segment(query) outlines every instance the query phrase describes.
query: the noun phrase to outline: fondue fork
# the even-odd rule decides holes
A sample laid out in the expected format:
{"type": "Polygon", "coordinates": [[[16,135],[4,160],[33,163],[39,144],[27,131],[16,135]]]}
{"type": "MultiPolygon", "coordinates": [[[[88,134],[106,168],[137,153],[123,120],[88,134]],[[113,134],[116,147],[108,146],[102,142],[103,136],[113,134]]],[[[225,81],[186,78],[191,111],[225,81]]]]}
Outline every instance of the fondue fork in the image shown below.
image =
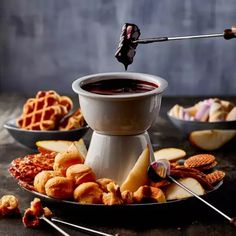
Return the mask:
{"type": "Polygon", "coordinates": [[[139,39],[140,33],[141,35],[140,30],[137,25],[128,23],[126,23],[122,28],[122,34],[121,32],[118,48],[115,54],[115,56],[119,62],[123,63],[125,67],[126,70],[129,64],[132,64],[136,51],[136,47],[140,44],[146,44],[158,42],[174,41],[179,40],[194,39],[211,38],[222,37],[227,40],[234,38],[236,38],[236,26],[234,26],[229,29],[225,29],[223,33],[208,34],[198,35],[180,36],[174,37],[156,37],[143,39],[139,39]]]}
{"type": "Polygon", "coordinates": [[[56,218],[51,218],[51,220],[65,225],[74,227],[83,231],[94,235],[107,236],[119,236],[119,234],[112,235],[110,234],[99,231],[89,228],[81,226],[74,224],[64,221],[60,220],[56,218]]]}
{"type": "MultiPolygon", "coordinates": [[[[199,200],[220,214],[224,217],[231,223],[235,226],[236,226],[236,217],[234,217],[232,218],[227,215],[218,209],[208,202],[203,199],[203,198],[196,194],[191,190],[187,187],[178,181],[170,175],[170,165],[169,161],[165,160],[158,160],[160,161],[156,161],[152,162],[148,169],[148,175],[151,180],[155,182],[159,181],[158,180],[166,178],[173,182],[199,200]]],[[[155,158],[153,157],[150,159],[152,160],[155,158]]]]}
{"type": "Polygon", "coordinates": [[[66,236],[71,236],[59,227],[46,217],[43,215],[39,217],[41,218],[40,219],[45,221],[46,222],[54,228],[63,235],[66,236]]]}
{"type": "Polygon", "coordinates": [[[157,37],[142,39],[137,39],[132,41],[133,44],[145,44],[157,42],[172,41],[190,39],[197,39],[208,38],[223,37],[227,40],[234,38],[236,38],[236,26],[234,26],[230,29],[225,29],[223,33],[208,34],[198,35],[181,36],[173,37],[157,37]]]}
{"type": "MultiPolygon", "coordinates": [[[[194,35],[185,36],[167,37],[156,37],[152,38],[140,39],[132,41],[132,43],[137,44],[135,43],[141,44],[145,44],[157,42],[172,41],[180,40],[191,39],[211,38],[220,37],[224,37],[226,39],[230,39],[235,37],[236,36],[229,38],[227,37],[229,36],[224,33],[215,33],[217,34],[212,34],[194,35]]],[[[235,29],[236,31],[236,28],[235,29]]]]}

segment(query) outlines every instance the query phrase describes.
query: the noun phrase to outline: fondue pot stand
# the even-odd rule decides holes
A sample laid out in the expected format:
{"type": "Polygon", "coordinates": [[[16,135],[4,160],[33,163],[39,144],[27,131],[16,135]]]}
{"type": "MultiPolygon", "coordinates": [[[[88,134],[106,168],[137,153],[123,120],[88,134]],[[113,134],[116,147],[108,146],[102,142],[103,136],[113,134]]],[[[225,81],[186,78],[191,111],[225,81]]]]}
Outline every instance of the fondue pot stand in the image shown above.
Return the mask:
{"type": "Polygon", "coordinates": [[[167,82],[163,79],[157,76],[139,73],[118,72],[116,73],[104,73],[89,75],[75,80],[72,85],[73,90],[78,94],[81,110],[87,123],[94,130],[86,158],[85,164],[91,167],[95,173],[97,178],[110,178],[119,184],[122,183],[136,162],[138,158],[148,144],[152,156],[153,152],[148,133],[147,131],[158,114],[160,109],[162,94],[167,87],[167,82]],[[124,79],[138,81],[141,83],[150,83],[155,85],[152,90],[135,93],[116,93],[108,95],[104,94],[98,94],[84,89],[83,86],[105,80],[116,80],[118,79],[124,79]]]}

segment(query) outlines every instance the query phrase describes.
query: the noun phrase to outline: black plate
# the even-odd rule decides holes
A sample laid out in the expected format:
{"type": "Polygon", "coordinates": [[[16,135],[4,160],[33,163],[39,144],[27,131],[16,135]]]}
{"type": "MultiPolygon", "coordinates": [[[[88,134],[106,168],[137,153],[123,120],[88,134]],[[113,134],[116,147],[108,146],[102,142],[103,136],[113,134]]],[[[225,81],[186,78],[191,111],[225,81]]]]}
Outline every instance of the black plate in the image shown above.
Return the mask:
{"type": "MultiPolygon", "coordinates": [[[[109,225],[113,225],[117,228],[117,225],[125,226],[138,227],[145,225],[145,227],[150,227],[159,225],[163,225],[176,224],[183,221],[186,223],[196,219],[196,217],[202,218],[202,214],[208,210],[211,212],[213,211],[195,197],[190,197],[185,199],[169,201],[164,203],[151,203],[139,204],[117,205],[108,206],[103,204],[82,204],[72,201],[54,199],[40,193],[23,188],[31,196],[39,197],[42,201],[43,205],[50,208],[55,216],[73,223],[80,223],[102,225],[106,226],[109,225]]],[[[213,190],[209,191],[204,195],[202,197],[210,202],[217,195],[217,191],[224,181],[222,181],[215,186],[213,190]]]]}
{"type": "Polygon", "coordinates": [[[16,141],[32,149],[36,149],[36,145],[34,144],[38,141],[45,140],[67,140],[74,141],[78,140],[83,137],[89,128],[89,126],[82,127],[82,128],[65,131],[54,130],[50,131],[34,130],[25,130],[18,127],[17,127],[16,123],[16,119],[12,119],[8,121],[7,121],[5,125],[4,126],[16,141]]]}
{"type": "MultiPolygon", "coordinates": [[[[58,205],[59,206],[63,206],[71,207],[71,205],[74,209],[87,208],[96,208],[94,209],[101,208],[118,208],[122,209],[129,208],[144,208],[142,207],[149,208],[158,207],[175,204],[176,203],[188,200],[189,199],[193,198],[194,197],[184,198],[185,199],[167,201],[163,203],[147,203],[131,204],[117,205],[109,206],[102,204],[83,204],[73,201],[56,199],[40,193],[35,191],[30,190],[20,185],[21,188],[25,190],[31,194],[44,200],[48,202],[54,203],[58,205]]],[[[213,192],[219,188],[223,183],[223,181],[221,181],[211,190],[206,192],[202,197],[204,197],[209,194],[213,192]]]]}

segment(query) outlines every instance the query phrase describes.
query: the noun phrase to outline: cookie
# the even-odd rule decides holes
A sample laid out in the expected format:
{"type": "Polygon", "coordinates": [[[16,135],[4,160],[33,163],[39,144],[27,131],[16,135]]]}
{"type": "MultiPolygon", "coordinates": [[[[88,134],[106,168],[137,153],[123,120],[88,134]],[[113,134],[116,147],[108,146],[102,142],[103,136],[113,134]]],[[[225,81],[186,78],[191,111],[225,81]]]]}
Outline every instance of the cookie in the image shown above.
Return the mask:
{"type": "Polygon", "coordinates": [[[208,165],[214,162],[215,161],[215,157],[213,155],[207,154],[197,154],[199,155],[195,155],[190,157],[184,162],[184,166],[186,167],[195,168],[200,168],[200,167],[208,165]]]}
{"type": "Polygon", "coordinates": [[[219,182],[224,178],[225,174],[225,172],[217,170],[211,173],[206,175],[206,178],[209,183],[213,185],[219,182]]]}
{"type": "Polygon", "coordinates": [[[215,161],[207,165],[202,166],[199,168],[197,168],[203,171],[206,170],[209,170],[215,167],[218,163],[215,161]]]}
{"type": "Polygon", "coordinates": [[[206,190],[210,190],[214,187],[207,181],[206,176],[206,174],[197,169],[191,168],[181,167],[177,167],[179,168],[171,169],[171,176],[175,177],[176,178],[185,178],[190,177],[196,179],[206,190]]]}

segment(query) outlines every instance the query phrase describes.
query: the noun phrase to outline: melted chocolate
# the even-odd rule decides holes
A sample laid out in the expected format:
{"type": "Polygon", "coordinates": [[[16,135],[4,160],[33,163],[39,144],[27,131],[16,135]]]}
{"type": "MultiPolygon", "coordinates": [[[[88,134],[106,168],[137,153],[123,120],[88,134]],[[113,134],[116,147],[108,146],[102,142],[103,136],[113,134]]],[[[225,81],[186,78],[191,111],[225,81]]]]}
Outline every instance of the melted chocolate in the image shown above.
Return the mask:
{"type": "Polygon", "coordinates": [[[83,89],[92,93],[107,95],[128,94],[141,93],[147,92],[153,90],[158,87],[156,84],[149,82],[139,80],[123,79],[114,79],[110,80],[103,80],[96,82],[82,85],[82,89],[83,89]]]}
{"type": "Polygon", "coordinates": [[[123,63],[125,67],[125,70],[127,70],[129,64],[132,64],[134,56],[135,56],[135,50],[137,46],[137,42],[136,44],[132,42],[138,39],[140,35],[140,31],[138,27],[134,24],[126,23],[122,28],[122,32],[121,34],[118,48],[115,54],[115,56],[119,62],[123,63]]]}
{"type": "Polygon", "coordinates": [[[224,39],[229,40],[229,39],[236,38],[236,35],[235,28],[231,28],[233,29],[225,29],[224,32],[224,39]]]}

